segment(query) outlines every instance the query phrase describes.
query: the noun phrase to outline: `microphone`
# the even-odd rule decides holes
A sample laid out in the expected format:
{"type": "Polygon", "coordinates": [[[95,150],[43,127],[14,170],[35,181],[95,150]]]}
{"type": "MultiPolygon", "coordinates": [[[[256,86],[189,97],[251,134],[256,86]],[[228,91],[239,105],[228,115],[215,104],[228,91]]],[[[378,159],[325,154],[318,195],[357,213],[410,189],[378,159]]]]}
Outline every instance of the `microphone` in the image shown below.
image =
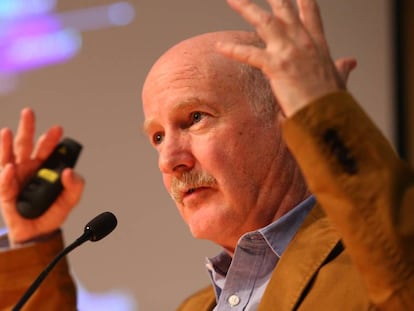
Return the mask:
{"type": "Polygon", "coordinates": [[[19,311],[24,305],[48,274],[55,266],[59,261],[62,258],[66,255],[71,251],[85,242],[89,240],[93,242],[101,240],[103,238],[113,231],[117,225],[117,219],[113,213],[109,212],[103,212],[94,218],[86,225],[84,229],[84,233],[71,244],[62,250],[49,264],[46,268],[37,278],[32,284],[11,311],[19,311]]]}

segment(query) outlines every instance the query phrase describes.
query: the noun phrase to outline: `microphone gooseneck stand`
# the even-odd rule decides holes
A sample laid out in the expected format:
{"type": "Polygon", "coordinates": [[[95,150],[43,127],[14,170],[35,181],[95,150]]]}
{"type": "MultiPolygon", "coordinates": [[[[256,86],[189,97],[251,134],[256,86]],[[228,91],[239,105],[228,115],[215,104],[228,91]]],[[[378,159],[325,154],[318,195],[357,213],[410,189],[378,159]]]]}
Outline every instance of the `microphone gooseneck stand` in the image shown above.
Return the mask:
{"type": "Polygon", "coordinates": [[[62,250],[48,265],[39,275],[36,279],[31,285],[15,306],[13,307],[12,311],[19,311],[24,305],[27,301],[32,295],[49,273],[56,265],[61,259],[71,251],[85,242],[89,240],[94,242],[100,240],[111,232],[116,227],[117,223],[117,219],[111,212],[105,212],[95,217],[93,220],[92,220],[85,226],[84,233],[71,244],[62,250]]]}

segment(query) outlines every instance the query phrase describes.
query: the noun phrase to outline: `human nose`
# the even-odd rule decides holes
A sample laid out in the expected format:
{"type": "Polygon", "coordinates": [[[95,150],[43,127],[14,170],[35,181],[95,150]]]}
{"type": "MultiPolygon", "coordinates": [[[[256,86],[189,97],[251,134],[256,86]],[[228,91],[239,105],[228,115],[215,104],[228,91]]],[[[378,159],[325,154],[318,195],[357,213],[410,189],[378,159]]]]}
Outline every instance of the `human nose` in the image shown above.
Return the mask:
{"type": "Polygon", "coordinates": [[[162,147],[159,151],[159,167],[160,171],[164,174],[173,174],[177,175],[181,174],[185,171],[190,170],[194,165],[194,159],[189,142],[186,138],[179,135],[170,135],[164,137],[164,142],[163,140],[162,147]]]}

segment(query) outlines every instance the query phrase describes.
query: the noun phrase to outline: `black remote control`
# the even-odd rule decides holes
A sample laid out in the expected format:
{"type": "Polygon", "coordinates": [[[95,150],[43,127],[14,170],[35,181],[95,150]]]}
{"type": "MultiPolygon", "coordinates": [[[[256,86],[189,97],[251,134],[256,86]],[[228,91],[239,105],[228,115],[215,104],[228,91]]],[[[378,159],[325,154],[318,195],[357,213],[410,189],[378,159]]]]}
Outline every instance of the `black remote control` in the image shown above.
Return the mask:
{"type": "Polygon", "coordinates": [[[71,138],[65,138],[57,145],[51,154],[24,186],[19,195],[17,201],[17,209],[21,216],[25,218],[33,219],[42,215],[52,204],[56,200],[63,188],[61,181],[61,174],[64,169],[68,167],[73,168],[77,160],[83,146],[71,138]]]}

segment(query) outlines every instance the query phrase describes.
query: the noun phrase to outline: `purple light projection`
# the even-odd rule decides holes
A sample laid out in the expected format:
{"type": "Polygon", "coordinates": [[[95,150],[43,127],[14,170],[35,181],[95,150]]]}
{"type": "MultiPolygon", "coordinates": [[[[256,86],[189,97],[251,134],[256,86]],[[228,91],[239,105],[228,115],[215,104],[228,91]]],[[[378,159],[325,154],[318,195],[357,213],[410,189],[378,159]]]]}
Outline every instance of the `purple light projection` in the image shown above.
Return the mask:
{"type": "Polygon", "coordinates": [[[64,62],[72,58],[78,54],[82,46],[82,32],[91,30],[128,25],[135,17],[134,7],[127,2],[119,2],[61,13],[54,12],[56,5],[56,0],[0,0],[0,83],[0,94],[10,91],[17,83],[15,75],[27,71],[64,62]]]}

